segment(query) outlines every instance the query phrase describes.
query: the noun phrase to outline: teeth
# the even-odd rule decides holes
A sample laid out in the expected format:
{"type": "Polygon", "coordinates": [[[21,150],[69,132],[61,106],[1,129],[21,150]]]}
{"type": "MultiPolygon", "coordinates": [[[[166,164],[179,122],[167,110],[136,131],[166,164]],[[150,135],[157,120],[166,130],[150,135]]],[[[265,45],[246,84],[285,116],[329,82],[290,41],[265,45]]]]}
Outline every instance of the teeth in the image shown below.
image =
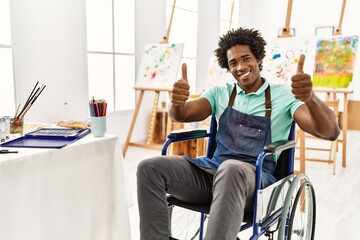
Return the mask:
{"type": "Polygon", "coordinates": [[[249,72],[246,73],[240,76],[241,79],[246,77],[251,73],[249,72]]]}

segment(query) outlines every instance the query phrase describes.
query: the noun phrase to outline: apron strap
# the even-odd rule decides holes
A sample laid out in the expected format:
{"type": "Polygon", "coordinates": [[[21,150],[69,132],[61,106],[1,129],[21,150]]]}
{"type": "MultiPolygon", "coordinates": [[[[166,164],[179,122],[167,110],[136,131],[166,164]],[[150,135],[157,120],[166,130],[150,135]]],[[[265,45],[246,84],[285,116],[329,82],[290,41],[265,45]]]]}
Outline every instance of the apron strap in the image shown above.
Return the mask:
{"type": "Polygon", "coordinates": [[[234,100],[236,96],[236,84],[235,82],[234,87],[231,94],[228,104],[228,107],[232,107],[234,102],[234,100]]]}
{"type": "MultiPolygon", "coordinates": [[[[272,109],[271,108],[271,97],[270,90],[270,86],[269,84],[265,91],[265,112],[266,110],[265,117],[271,118],[271,113],[272,109]]],[[[236,96],[236,83],[235,83],[228,103],[228,107],[232,107],[233,106],[234,100],[236,96]]]]}
{"type": "Polygon", "coordinates": [[[270,118],[271,116],[271,97],[270,90],[270,86],[269,84],[265,91],[265,107],[266,112],[265,117],[266,117],[270,118]]]}

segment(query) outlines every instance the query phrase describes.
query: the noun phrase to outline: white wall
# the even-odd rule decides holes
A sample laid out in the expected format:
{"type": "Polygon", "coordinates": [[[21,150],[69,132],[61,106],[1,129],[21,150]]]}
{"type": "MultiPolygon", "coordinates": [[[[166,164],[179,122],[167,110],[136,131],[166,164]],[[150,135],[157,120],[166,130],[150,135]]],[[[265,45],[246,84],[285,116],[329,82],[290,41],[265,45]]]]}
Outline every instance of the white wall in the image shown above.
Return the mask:
{"type": "Polygon", "coordinates": [[[24,0],[11,0],[10,4],[12,31],[12,40],[15,72],[16,94],[17,103],[24,104],[37,80],[47,85],[46,87],[33,106],[29,111],[25,117],[26,121],[55,122],[63,118],[64,102],[68,102],[70,107],[70,115],[77,119],[84,119],[87,115],[87,83],[86,54],[85,9],[85,4],[83,0],[34,0],[30,1],[24,0]]]}
{"type": "Polygon", "coordinates": [[[201,92],[202,90],[206,88],[206,79],[208,70],[209,62],[210,57],[213,56],[213,51],[217,48],[220,24],[219,20],[220,14],[219,10],[220,8],[220,1],[199,0],[199,8],[198,41],[197,56],[198,60],[197,65],[197,77],[196,88],[197,92],[201,92]]]}

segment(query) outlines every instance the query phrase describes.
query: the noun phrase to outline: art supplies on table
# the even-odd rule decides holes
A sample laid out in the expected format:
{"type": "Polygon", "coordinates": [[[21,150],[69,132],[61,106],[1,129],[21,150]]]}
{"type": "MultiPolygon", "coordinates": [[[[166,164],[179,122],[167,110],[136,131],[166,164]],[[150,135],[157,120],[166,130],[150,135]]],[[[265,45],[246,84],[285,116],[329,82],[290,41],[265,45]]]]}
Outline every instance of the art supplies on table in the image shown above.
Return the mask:
{"type": "Polygon", "coordinates": [[[106,118],[107,104],[106,100],[102,99],[96,100],[93,96],[92,98],[89,102],[90,115],[91,117],[85,121],[86,125],[90,127],[93,136],[96,137],[102,137],[105,135],[106,131],[106,118]],[[89,125],[88,123],[90,123],[90,126],[89,125]]]}
{"type": "Polygon", "coordinates": [[[102,117],[106,116],[107,108],[107,104],[106,100],[102,99],[95,100],[93,96],[92,100],[89,101],[89,105],[90,115],[93,117],[102,117]]]}
{"type": "Polygon", "coordinates": [[[27,100],[21,110],[20,109],[20,104],[18,106],[16,110],[16,112],[14,116],[14,121],[22,121],[25,115],[29,110],[35,102],[47,85],[43,84],[42,85],[38,87],[39,82],[37,82],[33,88],[27,100]],[[20,112],[18,111],[20,110],[20,112]]]}
{"type": "Polygon", "coordinates": [[[77,129],[86,128],[86,126],[84,122],[82,121],[60,121],[56,123],[56,126],[68,128],[77,129]]]}
{"type": "Polygon", "coordinates": [[[11,151],[7,149],[0,149],[0,154],[5,154],[18,153],[18,151],[11,151]]]}
{"type": "Polygon", "coordinates": [[[79,129],[55,128],[44,128],[25,134],[24,136],[11,140],[0,145],[2,147],[8,147],[29,148],[62,148],[80,139],[89,134],[91,130],[87,128],[79,129]]]}
{"type": "Polygon", "coordinates": [[[38,137],[42,137],[49,138],[55,137],[60,138],[58,137],[69,138],[79,138],[83,137],[84,133],[86,136],[89,132],[89,129],[85,128],[81,129],[77,129],[59,128],[43,128],[26,134],[26,136],[38,137]]]}

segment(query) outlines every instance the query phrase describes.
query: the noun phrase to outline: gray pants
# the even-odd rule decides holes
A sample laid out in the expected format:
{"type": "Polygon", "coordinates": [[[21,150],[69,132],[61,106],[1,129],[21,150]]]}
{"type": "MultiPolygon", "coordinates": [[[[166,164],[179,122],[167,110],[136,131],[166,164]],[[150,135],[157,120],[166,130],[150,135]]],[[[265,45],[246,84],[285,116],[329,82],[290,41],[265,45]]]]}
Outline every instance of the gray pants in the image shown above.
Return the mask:
{"type": "Polygon", "coordinates": [[[179,156],[160,156],[147,159],[140,162],[137,171],[137,187],[138,203],[140,218],[140,230],[141,240],[169,240],[168,223],[168,210],[166,198],[167,192],[180,200],[196,204],[211,204],[211,208],[205,236],[206,240],[235,240],[243,218],[244,212],[251,212],[253,207],[253,199],[255,188],[255,169],[252,165],[236,160],[228,160],[222,163],[214,176],[200,169],[183,158],[179,156]]]}

